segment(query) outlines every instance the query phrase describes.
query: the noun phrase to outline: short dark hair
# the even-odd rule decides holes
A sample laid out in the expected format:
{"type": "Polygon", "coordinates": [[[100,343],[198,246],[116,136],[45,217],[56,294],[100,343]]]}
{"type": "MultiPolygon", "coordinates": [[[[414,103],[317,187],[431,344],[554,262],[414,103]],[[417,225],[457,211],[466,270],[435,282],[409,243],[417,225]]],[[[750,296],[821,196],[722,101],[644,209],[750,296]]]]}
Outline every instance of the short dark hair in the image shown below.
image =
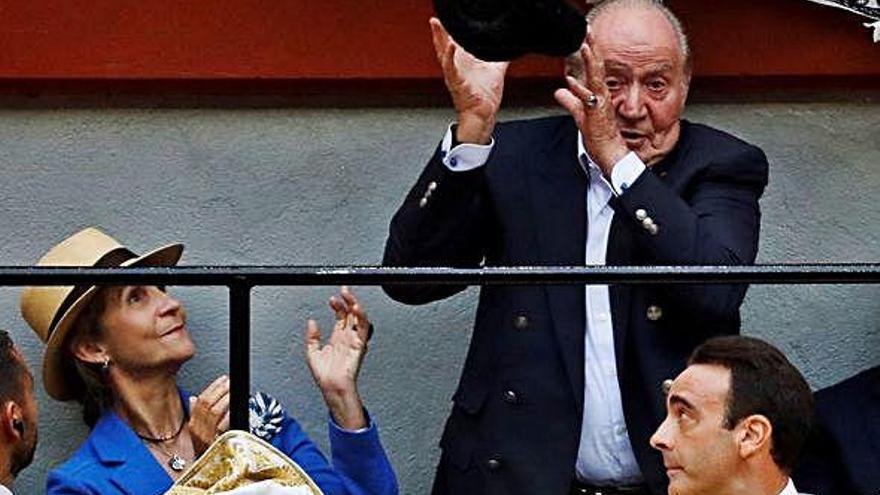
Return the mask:
{"type": "Polygon", "coordinates": [[[25,393],[25,378],[29,373],[21,356],[14,345],[11,337],[7,331],[0,330],[0,402],[4,403],[11,400],[21,403],[24,399],[25,393]]]}
{"type": "Polygon", "coordinates": [[[725,428],[731,429],[743,419],[754,414],[760,414],[768,418],[773,427],[771,454],[777,465],[785,472],[790,474],[807,440],[813,421],[813,400],[810,388],[803,376],[777,348],[757,338],[741,336],[724,336],[710,339],[695,349],[689,360],[689,365],[701,364],[723,366],[731,371],[730,388],[726,406],[725,428]]]}

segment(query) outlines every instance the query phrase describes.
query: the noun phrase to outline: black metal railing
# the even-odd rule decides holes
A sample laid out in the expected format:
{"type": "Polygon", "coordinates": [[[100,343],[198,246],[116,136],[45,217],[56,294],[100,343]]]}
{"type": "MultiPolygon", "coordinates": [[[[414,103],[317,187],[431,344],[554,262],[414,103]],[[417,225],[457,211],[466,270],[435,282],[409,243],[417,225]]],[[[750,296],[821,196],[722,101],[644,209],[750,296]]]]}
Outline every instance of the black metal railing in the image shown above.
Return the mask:
{"type": "Polygon", "coordinates": [[[378,267],[368,266],[205,266],[96,268],[55,267],[0,267],[0,286],[53,285],[156,285],[225,286],[229,288],[230,334],[229,374],[231,384],[230,421],[233,429],[248,429],[248,401],[250,385],[250,290],[256,286],[299,286],[415,284],[478,285],[643,284],[702,283],[798,284],[880,284],[880,264],[795,264],[742,266],[622,266],[578,267],[497,267],[477,269],[378,267]]]}

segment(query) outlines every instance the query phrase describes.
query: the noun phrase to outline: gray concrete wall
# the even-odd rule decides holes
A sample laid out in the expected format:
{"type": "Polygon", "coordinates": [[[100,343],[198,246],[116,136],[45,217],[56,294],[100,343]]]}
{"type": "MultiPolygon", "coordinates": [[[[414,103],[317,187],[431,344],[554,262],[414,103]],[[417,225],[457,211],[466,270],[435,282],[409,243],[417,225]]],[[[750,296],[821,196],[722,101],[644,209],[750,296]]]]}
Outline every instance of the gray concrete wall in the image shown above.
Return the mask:
{"type": "MultiPolygon", "coordinates": [[[[185,264],[374,264],[380,261],[388,221],[440,137],[451,114],[443,109],[257,110],[4,110],[0,111],[0,265],[30,265],[50,246],[81,227],[98,224],[140,252],[173,239],[186,243],[185,264]]],[[[771,160],[771,182],[765,198],[760,262],[867,262],[880,260],[880,147],[880,104],[745,104],[690,106],[688,117],[726,129],[765,148],[771,160]]],[[[427,494],[438,454],[437,443],[468,342],[476,296],[473,289],[448,300],[421,307],[407,307],[391,301],[377,288],[360,288],[378,329],[362,374],[362,389],[400,478],[404,494],[427,494]]],[[[880,362],[880,286],[764,286],[751,288],[744,308],[745,332],[767,338],[787,352],[815,387],[824,387],[880,362]]],[[[254,294],[253,385],[280,397],[318,443],[326,447],[325,410],[303,362],[300,346],[304,319],[313,315],[327,326],[332,318],[325,304],[333,287],[293,289],[260,288],[254,294]]],[[[185,301],[199,353],[182,372],[182,385],[198,391],[226,369],[227,294],[221,288],[172,288],[185,301]]],[[[71,453],[86,435],[77,406],[50,401],[39,384],[41,441],[35,462],[15,484],[20,493],[42,493],[47,471],[71,453]]],[[[11,330],[33,367],[39,371],[42,346],[18,314],[18,288],[0,288],[0,327],[11,330]]],[[[506,111],[505,118],[547,114],[556,109],[506,111]]]]}

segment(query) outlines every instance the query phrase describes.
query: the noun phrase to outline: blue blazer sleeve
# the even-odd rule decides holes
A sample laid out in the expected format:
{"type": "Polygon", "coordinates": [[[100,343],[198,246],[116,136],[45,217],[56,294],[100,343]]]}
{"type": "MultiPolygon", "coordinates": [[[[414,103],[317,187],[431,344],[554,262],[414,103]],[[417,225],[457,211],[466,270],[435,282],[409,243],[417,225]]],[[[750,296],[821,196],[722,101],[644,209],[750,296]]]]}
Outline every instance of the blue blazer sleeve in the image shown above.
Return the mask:
{"type": "Polygon", "coordinates": [[[294,419],[289,416],[285,418],[281,432],[271,440],[272,444],[287,455],[305,470],[326,495],[396,495],[398,491],[396,476],[380,442],[377,426],[372,422],[366,431],[355,433],[343,431],[330,422],[330,436],[333,467],[317,447],[308,437],[294,419]]]}

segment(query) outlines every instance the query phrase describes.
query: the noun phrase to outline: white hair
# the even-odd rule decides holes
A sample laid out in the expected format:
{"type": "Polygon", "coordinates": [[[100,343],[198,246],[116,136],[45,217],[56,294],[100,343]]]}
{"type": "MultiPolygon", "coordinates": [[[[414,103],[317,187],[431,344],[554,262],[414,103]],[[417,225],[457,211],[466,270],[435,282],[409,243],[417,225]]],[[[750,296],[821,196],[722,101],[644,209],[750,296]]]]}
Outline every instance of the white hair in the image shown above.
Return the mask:
{"type": "Polygon", "coordinates": [[[638,8],[655,9],[661,13],[668,21],[672,27],[677,39],[684,63],[684,69],[686,73],[690,73],[692,66],[691,53],[687,37],[680,21],[676,15],[664,4],[662,0],[605,0],[597,2],[588,2],[597,4],[586,14],[586,21],[588,26],[601,16],[604,13],[618,7],[631,7],[638,8]]]}

